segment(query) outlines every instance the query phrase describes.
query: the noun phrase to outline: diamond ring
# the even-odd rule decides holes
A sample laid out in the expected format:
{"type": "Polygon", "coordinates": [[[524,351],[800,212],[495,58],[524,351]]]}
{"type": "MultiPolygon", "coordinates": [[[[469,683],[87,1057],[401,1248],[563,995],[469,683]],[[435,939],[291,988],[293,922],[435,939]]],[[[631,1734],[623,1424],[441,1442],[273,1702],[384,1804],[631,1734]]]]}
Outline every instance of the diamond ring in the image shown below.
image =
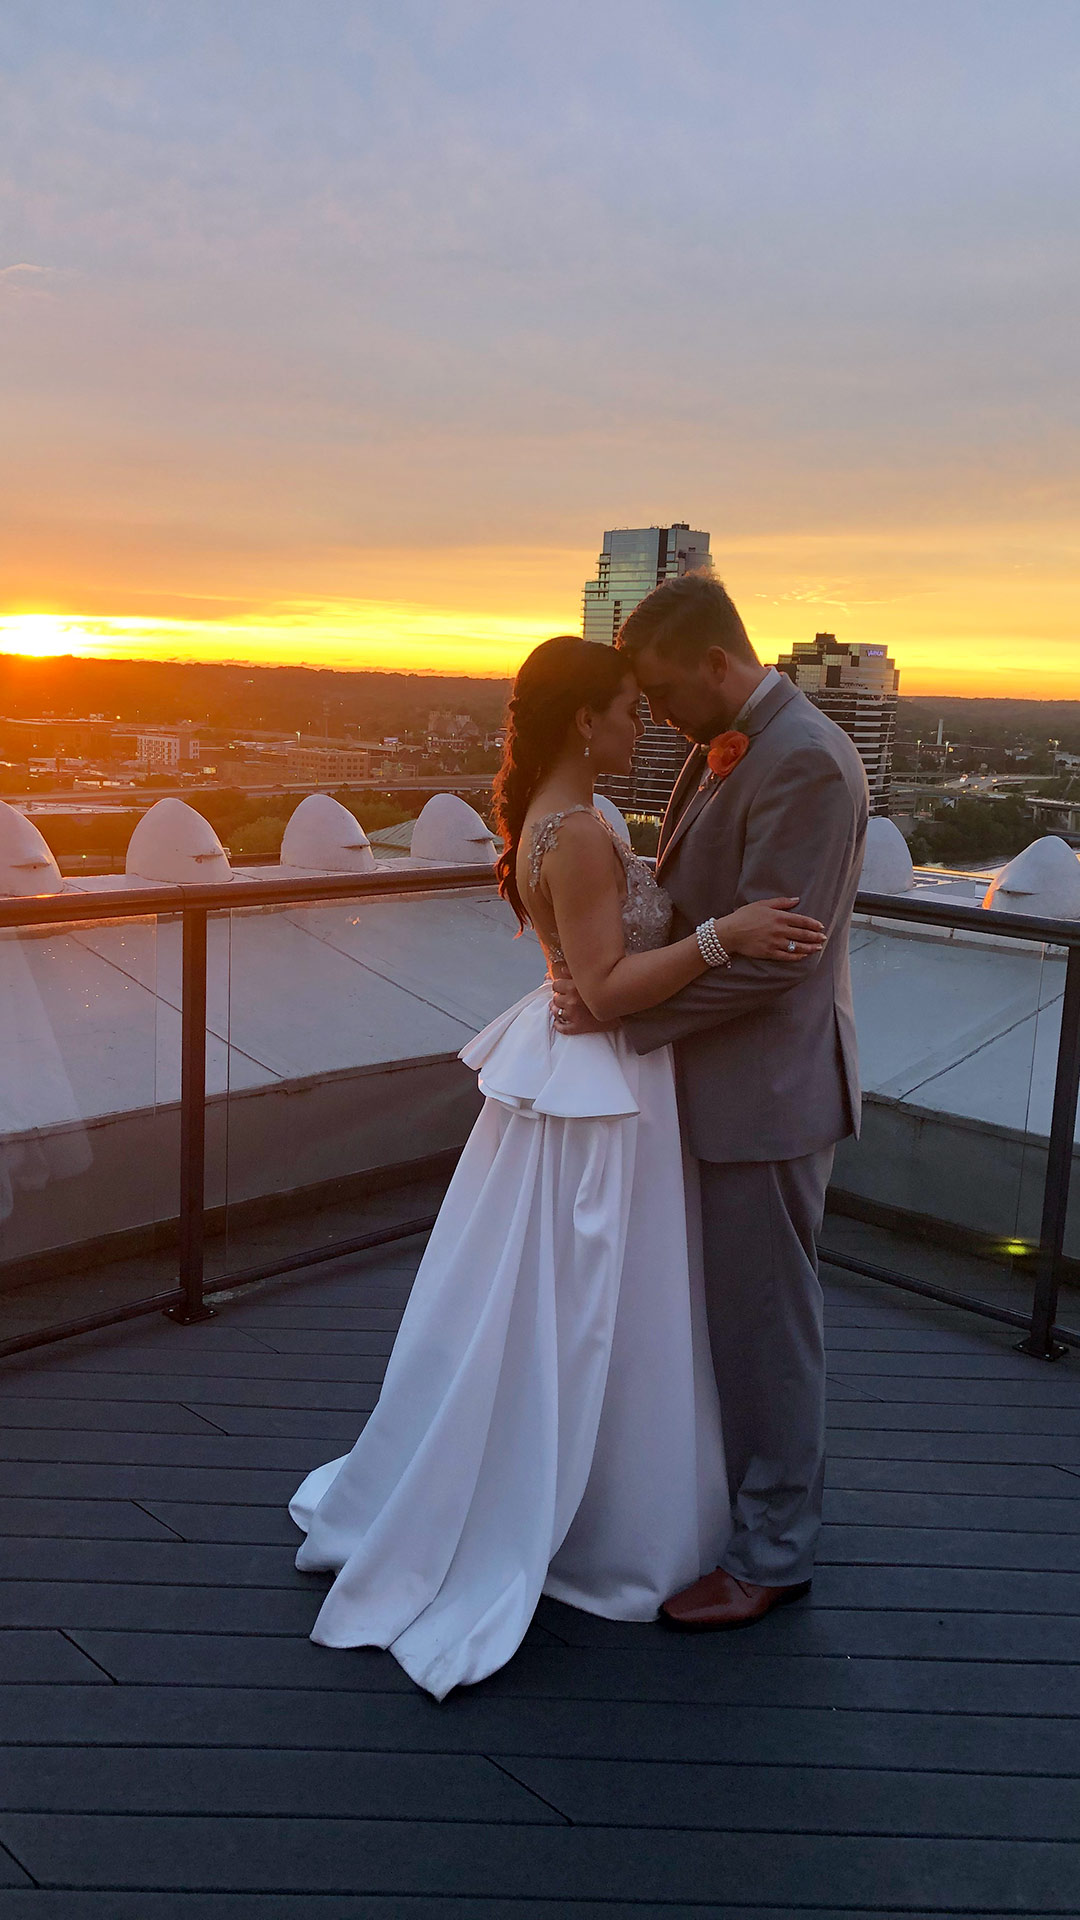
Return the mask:
{"type": "Polygon", "coordinates": [[[788,952],[794,954],[797,950],[797,942],[793,939],[789,939],[787,946],[788,952]]]}

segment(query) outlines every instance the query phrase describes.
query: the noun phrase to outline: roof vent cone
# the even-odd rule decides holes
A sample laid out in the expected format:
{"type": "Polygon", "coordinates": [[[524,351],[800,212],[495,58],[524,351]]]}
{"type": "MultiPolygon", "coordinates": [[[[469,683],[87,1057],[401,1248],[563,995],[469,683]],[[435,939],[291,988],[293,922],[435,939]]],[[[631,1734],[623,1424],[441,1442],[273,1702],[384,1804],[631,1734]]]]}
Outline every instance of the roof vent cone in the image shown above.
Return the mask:
{"type": "Polygon", "coordinates": [[[328,872],[373,872],[378,864],[363,829],[348,808],[327,793],[311,793],[300,802],[287,823],[281,843],[280,858],[282,866],[328,872]]]}
{"type": "Polygon", "coordinates": [[[134,829],[127,850],[125,869],[128,875],[158,882],[203,885],[230,881],[231,868],[222,844],[207,820],[193,808],[177,798],[167,797],[159,800],[144,814],[134,829]]]}
{"type": "Polygon", "coordinates": [[[479,814],[457,795],[444,793],[433,795],[424,806],[412,831],[411,859],[457,865],[492,866],[498,856],[490,830],[479,814]]]}
{"type": "Polygon", "coordinates": [[[621,812],[607,796],[599,793],[594,795],[594,806],[624,843],[628,846],[632,844],[629,826],[621,812]]]}
{"type": "Polygon", "coordinates": [[[1080,919],[1080,857],[1058,836],[1048,836],[1035,841],[1005,866],[992,883],[982,903],[987,909],[1055,919],[1080,919]]]}
{"type": "Polygon", "coordinates": [[[905,839],[895,822],[884,816],[872,816],[868,821],[859,890],[884,894],[902,894],[912,889],[914,872],[912,858],[905,839]]]}
{"type": "Polygon", "coordinates": [[[56,893],[63,890],[63,882],[56,860],[39,830],[29,818],[7,803],[0,802],[0,895],[32,896],[56,893]]]}

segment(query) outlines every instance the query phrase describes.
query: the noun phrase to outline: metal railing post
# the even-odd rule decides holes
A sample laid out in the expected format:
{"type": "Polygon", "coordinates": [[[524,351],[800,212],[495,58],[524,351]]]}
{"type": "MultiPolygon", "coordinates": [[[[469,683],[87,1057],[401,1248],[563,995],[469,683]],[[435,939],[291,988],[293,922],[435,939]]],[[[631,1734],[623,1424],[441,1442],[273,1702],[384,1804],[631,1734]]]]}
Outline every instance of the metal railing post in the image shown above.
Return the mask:
{"type": "Polygon", "coordinates": [[[1080,1078],[1080,948],[1073,947],[1068,954],[1062,1010],[1038,1256],[1029,1335],[1019,1345],[1019,1351],[1041,1360],[1056,1360],[1066,1355],[1068,1348],[1052,1336],[1056,1317],[1068,1207],[1080,1078]]]}
{"type": "Polygon", "coordinates": [[[207,908],[185,907],[182,914],[182,1003],[181,1058],[179,1242],[179,1302],[165,1310],[168,1316],[184,1325],[210,1317],[214,1311],[204,1301],[204,1248],[207,998],[207,908]]]}

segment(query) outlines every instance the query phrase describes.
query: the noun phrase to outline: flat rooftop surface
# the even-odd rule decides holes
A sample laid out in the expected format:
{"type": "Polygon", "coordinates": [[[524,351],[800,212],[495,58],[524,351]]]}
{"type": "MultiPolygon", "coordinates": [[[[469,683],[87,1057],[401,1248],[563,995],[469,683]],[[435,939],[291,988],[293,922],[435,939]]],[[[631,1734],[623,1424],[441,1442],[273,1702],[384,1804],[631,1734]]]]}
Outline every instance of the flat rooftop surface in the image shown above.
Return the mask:
{"type": "Polygon", "coordinates": [[[1075,1915],[1080,1906],[1080,1356],[1046,1367],[1018,1356],[1006,1331],[842,1275],[828,1279],[832,1428],[827,1520],[812,1598],[741,1634],[680,1638],[656,1626],[613,1626],[545,1601],[519,1657],[494,1679],[436,1706],[380,1651],[328,1652],[307,1640],[326,1579],[296,1574],[286,1501],[307,1468],[348,1447],[373,1402],[420,1249],[414,1241],[249,1293],[191,1329],[150,1318],[1,1365],[0,1509],[4,1528],[0,1656],[0,1920],[587,1920],[866,1915],[1075,1915]]]}

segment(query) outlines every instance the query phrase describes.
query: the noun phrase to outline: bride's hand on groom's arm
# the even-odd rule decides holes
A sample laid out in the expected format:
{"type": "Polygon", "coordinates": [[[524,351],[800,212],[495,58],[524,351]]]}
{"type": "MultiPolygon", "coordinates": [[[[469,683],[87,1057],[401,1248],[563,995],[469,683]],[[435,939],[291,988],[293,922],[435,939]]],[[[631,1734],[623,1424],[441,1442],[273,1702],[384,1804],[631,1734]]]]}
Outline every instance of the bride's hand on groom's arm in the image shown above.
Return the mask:
{"type": "Polygon", "coordinates": [[[790,895],[746,903],[714,923],[718,937],[730,953],[756,959],[774,959],[783,962],[802,961],[821,952],[826,944],[826,932],[821,920],[798,912],[799,900],[790,895]]]}

